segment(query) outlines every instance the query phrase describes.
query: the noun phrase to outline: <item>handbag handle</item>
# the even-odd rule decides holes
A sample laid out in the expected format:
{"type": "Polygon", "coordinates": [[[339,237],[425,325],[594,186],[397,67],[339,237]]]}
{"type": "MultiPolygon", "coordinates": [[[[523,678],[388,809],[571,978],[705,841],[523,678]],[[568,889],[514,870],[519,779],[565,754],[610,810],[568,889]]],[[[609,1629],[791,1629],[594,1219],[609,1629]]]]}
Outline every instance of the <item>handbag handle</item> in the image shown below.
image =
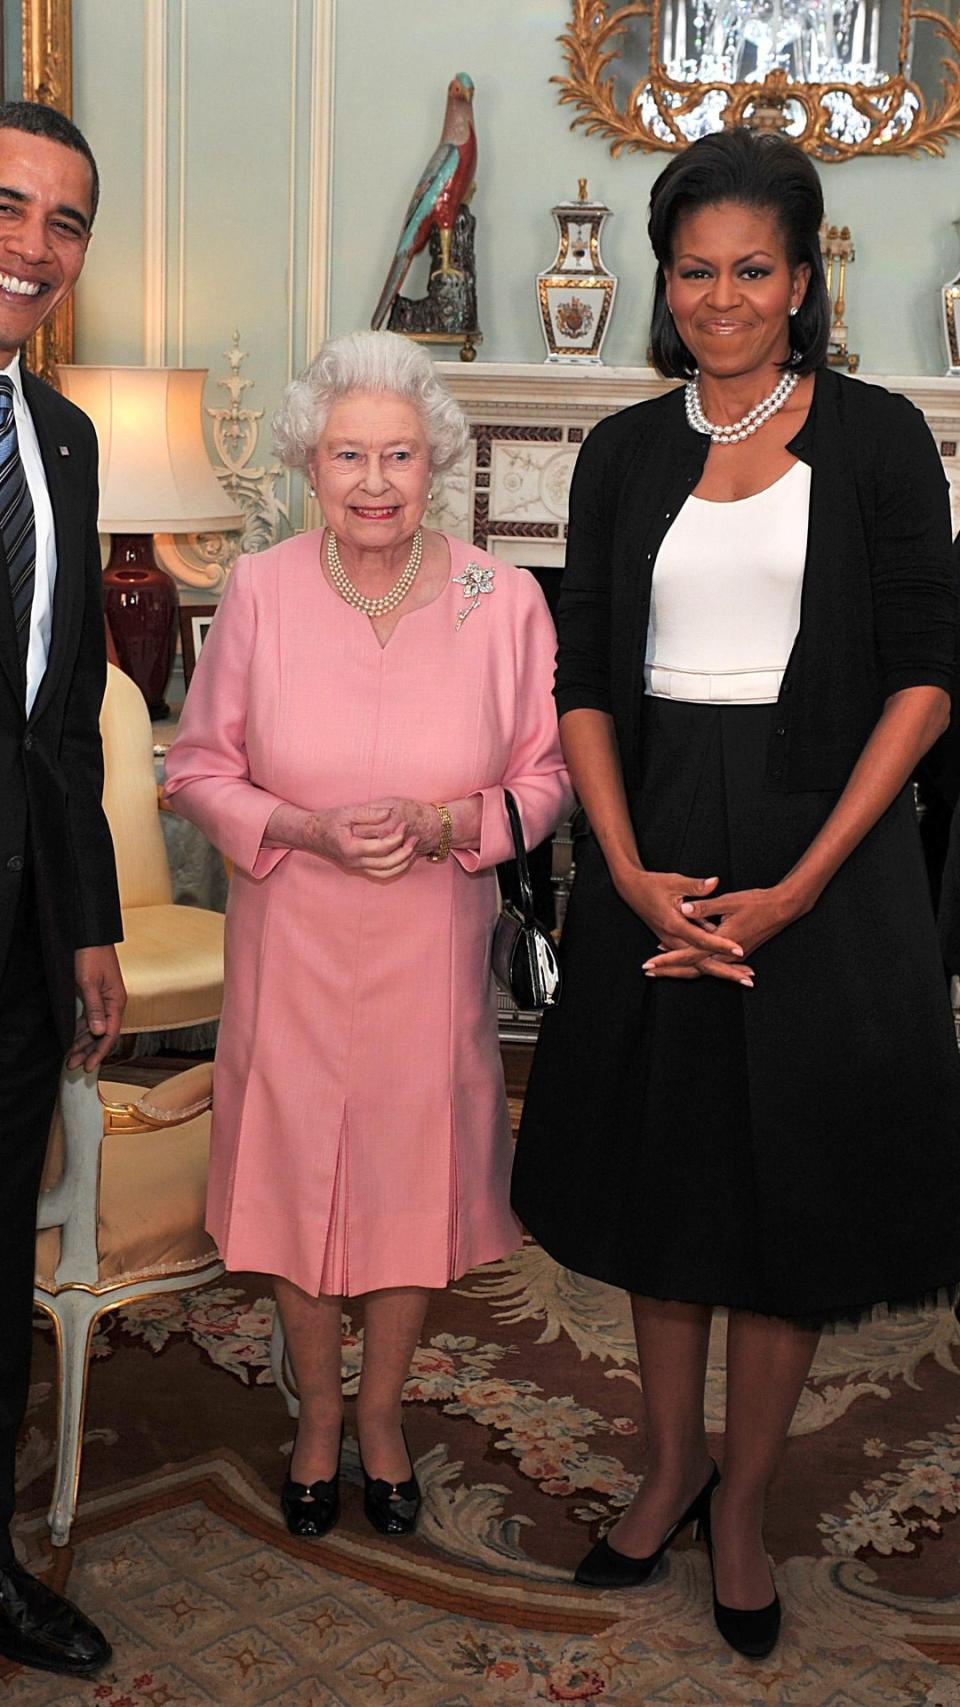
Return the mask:
{"type": "Polygon", "coordinates": [[[529,928],[535,924],[533,892],[522,826],[516,801],[510,790],[504,789],[504,802],[513,840],[515,858],[518,869],[521,902],[524,926],[529,928]]]}

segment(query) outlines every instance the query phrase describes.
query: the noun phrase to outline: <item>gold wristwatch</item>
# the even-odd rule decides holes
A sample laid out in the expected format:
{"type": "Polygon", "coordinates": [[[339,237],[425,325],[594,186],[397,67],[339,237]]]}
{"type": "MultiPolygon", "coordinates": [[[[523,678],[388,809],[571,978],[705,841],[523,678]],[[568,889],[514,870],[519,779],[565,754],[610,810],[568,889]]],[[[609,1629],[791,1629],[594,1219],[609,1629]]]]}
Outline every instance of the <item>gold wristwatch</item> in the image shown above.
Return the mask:
{"type": "Polygon", "coordinates": [[[447,860],[451,848],[453,831],[451,815],[447,805],[439,803],[433,803],[439,815],[441,827],[439,843],[436,851],[430,853],[426,856],[432,863],[441,863],[447,860]]]}

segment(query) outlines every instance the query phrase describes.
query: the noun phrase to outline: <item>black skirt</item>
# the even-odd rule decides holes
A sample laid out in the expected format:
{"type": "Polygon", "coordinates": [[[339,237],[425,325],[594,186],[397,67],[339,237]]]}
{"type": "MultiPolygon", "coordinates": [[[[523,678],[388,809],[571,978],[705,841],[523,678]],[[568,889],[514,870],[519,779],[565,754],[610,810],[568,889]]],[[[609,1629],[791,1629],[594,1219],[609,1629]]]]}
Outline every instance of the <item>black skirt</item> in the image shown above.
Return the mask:
{"type": "MultiPolygon", "coordinates": [[[[561,1004],[545,1016],[526,1098],[514,1173],[513,1202],[518,1215],[550,1254],[569,1268],[645,1296],[728,1306],[816,1325],[860,1318],[879,1303],[913,1305],[952,1288],[960,1275],[960,1064],[909,789],[904,791],[842,867],[811,912],[750,955],[757,984],[751,991],[715,980],[650,980],[641,972],[656,939],[615,893],[601,850],[591,835],[582,840],[562,941],[564,986],[561,1004]]],[[[763,785],[773,706],[703,706],[653,699],[645,706],[639,792],[631,804],[642,861],[650,869],[719,877],[721,891],[773,885],[790,869],[831,813],[837,793],[776,793],[763,785]]]]}

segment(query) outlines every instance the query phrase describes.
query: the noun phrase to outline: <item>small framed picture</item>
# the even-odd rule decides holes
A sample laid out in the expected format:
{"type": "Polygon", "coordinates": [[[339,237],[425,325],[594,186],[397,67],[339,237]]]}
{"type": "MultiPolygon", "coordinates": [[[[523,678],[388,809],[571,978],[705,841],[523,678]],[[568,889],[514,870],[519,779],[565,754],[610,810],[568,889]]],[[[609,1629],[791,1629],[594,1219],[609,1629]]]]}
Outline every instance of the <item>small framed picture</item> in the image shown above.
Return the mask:
{"type": "Polygon", "coordinates": [[[190,604],[181,606],[179,612],[179,620],[185,688],[189,688],[192,676],[203,645],[218,608],[217,604],[209,605],[190,604]]]}

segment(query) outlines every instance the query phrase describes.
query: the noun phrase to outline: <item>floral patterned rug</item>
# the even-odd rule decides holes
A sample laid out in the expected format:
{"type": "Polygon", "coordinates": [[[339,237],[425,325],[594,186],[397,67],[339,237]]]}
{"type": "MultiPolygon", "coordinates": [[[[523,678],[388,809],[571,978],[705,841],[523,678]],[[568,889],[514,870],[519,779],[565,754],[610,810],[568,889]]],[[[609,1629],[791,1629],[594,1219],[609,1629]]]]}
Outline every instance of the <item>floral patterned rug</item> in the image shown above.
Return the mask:
{"type": "MultiPolygon", "coordinates": [[[[79,1686],[0,1664],[0,1697],[28,1707],[201,1707],[205,1702],[280,1707],[504,1707],[525,1702],[672,1703],[772,1703],[811,1707],[960,1706],[960,1331],[953,1315],[932,1312],[825,1339],[800,1405],[782,1471],[772,1492],[767,1535],[786,1612],[783,1641],[767,1663],[741,1661],[717,1640],[704,1551],[685,1539],[657,1581],[640,1592],[596,1595],[571,1584],[574,1562],[631,1497],[642,1446],[643,1410],[623,1296],[559,1268],[532,1243],[510,1258],[474,1273],[433,1304],[408,1387],[408,1434],[426,1497],[419,1534],[409,1542],[388,1543],[365,1527],[349,1408],[343,1521],[322,1543],[294,1542],[281,1527],[275,1501],[294,1429],[268,1372],[272,1303],[265,1282],[246,1275],[116,1312],[95,1337],[78,1520],[70,1549],[51,1551],[44,1522],[54,1454],[55,1355],[51,1332],[38,1323],[31,1407],[20,1460],[19,1550],[102,1621],[114,1644],[114,1662],[100,1681],[79,1686]]],[[[716,1321],[707,1408],[714,1433],[723,1425],[723,1320],[716,1321]]],[[[345,1318],[344,1392],[354,1394],[362,1353],[362,1321],[345,1318]]]]}

